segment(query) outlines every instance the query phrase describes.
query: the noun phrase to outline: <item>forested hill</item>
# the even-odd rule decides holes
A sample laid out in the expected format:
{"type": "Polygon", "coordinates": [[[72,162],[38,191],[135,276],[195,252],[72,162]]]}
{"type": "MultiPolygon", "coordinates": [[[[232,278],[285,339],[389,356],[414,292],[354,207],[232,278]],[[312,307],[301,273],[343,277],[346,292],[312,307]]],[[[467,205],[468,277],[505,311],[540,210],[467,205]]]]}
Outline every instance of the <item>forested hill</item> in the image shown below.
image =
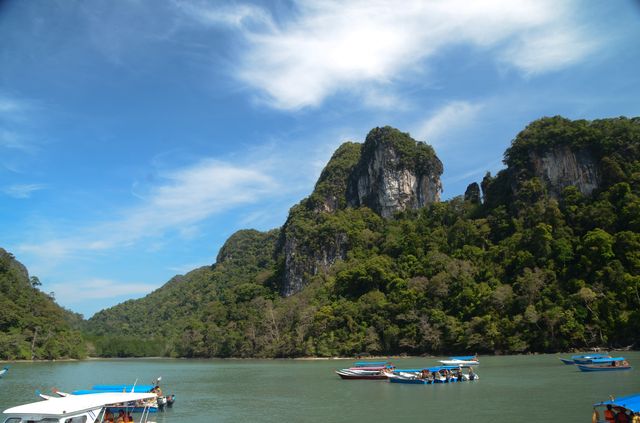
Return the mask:
{"type": "Polygon", "coordinates": [[[41,359],[80,358],[85,355],[85,344],[78,331],[82,317],[66,310],[56,304],[53,298],[37,289],[40,283],[36,277],[30,278],[25,267],[4,249],[0,248],[0,359],[6,360],[23,359],[41,359]]]}
{"type": "Polygon", "coordinates": [[[228,356],[249,357],[275,357],[349,355],[365,352],[373,354],[473,352],[547,352],[595,346],[618,347],[638,344],[640,329],[640,118],[622,118],[575,122],[555,116],[534,121],[519,134],[505,153],[506,168],[494,176],[487,174],[481,182],[470,184],[465,196],[440,202],[442,164],[431,147],[413,140],[409,135],[388,127],[372,129],[364,144],[346,143],[338,149],[323,172],[311,196],[292,208],[283,228],[269,232],[241,231],[232,236],[221,250],[216,264],[174,279],[149,296],[98,313],[86,325],[102,355],[161,354],[192,357],[228,356]],[[107,337],[121,336],[128,348],[113,351],[107,337]]]}

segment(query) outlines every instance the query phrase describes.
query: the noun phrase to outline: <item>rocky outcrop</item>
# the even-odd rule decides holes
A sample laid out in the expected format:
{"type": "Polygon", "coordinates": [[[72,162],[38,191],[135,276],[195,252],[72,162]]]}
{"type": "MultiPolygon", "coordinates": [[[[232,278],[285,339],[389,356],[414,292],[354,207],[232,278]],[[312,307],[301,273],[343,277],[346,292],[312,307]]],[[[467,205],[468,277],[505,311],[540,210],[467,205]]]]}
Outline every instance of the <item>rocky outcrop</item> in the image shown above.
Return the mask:
{"type": "Polygon", "coordinates": [[[582,194],[589,195],[600,186],[600,172],[598,163],[594,156],[587,149],[573,149],[565,145],[554,147],[542,154],[535,152],[530,152],[530,161],[533,173],[538,177],[545,182],[549,196],[555,198],[559,198],[563,189],[569,186],[576,186],[582,194]]]}
{"type": "Polygon", "coordinates": [[[465,192],[464,196],[464,200],[468,202],[470,202],[474,204],[480,204],[481,200],[480,187],[477,182],[472,182],[474,183],[469,184],[465,192]]]}
{"type": "Polygon", "coordinates": [[[365,205],[387,219],[398,211],[420,208],[439,201],[442,188],[440,177],[444,167],[430,146],[414,140],[407,134],[390,127],[374,128],[366,138],[359,161],[349,179],[347,190],[347,204],[354,207],[365,205]]]}
{"type": "Polygon", "coordinates": [[[321,273],[326,273],[333,264],[337,261],[346,258],[347,248],[347,236],[343,233],[336,233],[331,242],[324,243],[319,249],[314,249],[307,245],[303,245],[301,241],[295,236],[286,237],[283,250],[284,256],[284,278],[283,283],[280,289],[280,294],[284,296],[289,296],[302,290],[310,278],[321,273]]]}

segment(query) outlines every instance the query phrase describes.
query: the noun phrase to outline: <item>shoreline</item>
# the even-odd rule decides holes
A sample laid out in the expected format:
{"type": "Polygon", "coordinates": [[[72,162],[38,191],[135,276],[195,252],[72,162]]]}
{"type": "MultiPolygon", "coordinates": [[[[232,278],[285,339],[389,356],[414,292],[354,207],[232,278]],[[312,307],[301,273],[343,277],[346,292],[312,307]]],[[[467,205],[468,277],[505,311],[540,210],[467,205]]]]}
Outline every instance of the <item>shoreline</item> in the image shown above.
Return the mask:
{"type": "MultiPolygon", "coordinates": [[[[413,359],[426,358],[431,359],[436,358],[447,357],[450,355],[399,355],[373,356],[362,357],[353,356],[317,357],[313,356],[305,357],[278,357],[274,358],[260,357],[250,357],[246,358],[238,357],[163,357],[159,356],[151,357],[88,357],[80,359],[69,358],[55,359],[29,360],[0,360],[0,364],[21,363],[40,363],[63,362],[99,361],[138,360],[235,360],[239,361],[244,360],[275,360],[310,361],[329,361],[360,360],[364,361],[371,360],[384,360],[413,359]]],[[[519,356],[574,354],[580,352],[590,352],[588,351],[572,351],[568,352],[544,353],[535,352],[520,354],[490,354],[478,355],[479,357],[519,356]]],[[[614,349],[607,352],[636,352],[640,350],[618,350],[614,349]]]]}

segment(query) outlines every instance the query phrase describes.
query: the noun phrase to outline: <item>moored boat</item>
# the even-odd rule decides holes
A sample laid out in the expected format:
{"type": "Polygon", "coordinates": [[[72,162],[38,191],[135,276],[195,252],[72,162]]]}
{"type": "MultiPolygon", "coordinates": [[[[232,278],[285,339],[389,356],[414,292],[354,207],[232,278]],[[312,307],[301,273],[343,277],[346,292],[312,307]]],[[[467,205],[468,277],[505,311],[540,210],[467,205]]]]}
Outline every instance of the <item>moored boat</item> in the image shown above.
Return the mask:
{"type": "Polygon", "coordinates": [[[354,367],[350,368],[342,369],[335,371],[342,379],[359,380],[376,380],[387,379],[391,373],[391,369],[384,367],[354,367]]]}
{"type": "MultiPolygon", "coordinates": [[[[155,399],[156,395],[152,393],[102,393],[98,394],[89,394],[80,396],[72,395],[66,397],[50,398],[46,400],[30,403],[10,408],[5,410],[5,422],[15,423],[22,422],[49,422],[53,423],[74,422],[105,422],[111,408],[116,408],[131,412],[131,407],[135,404],[142,404],[155,399]]],[[[151,423],[148,419],[148,407],[143,407],[140,415],[134,420],[141,423],[151,423]]]]}
{"type": "Polygon", "coordinates": [[[631,370],[632,366],[626,361],[624,357],[616,357],[612,358],[603,358],[593,359],[590,364],[577,364],[577,366],[580,370],[584,372],[607,371],[618,371],[631,370]]]}
{"type": "Polygon", "coordinates": [[[396,369],[389,378],[390,383],[419,384],[424,384],[447,383],[460,382],[474,380],[478,380],[478,376],[469,367],[469,374],[463,374],[461,366],[439,366],[435,367],[420,369],[396,369]]]}
{"type": "Polygon", "coordinates": [[[8,372],[9,368],[10,367],[4,367],[4,368],[0,370],[0,378],[1,378],[8,372]]]}
{"type": "Polygon", "coordinates": [[[461,366],[466,367],[475,365],[479,365],[479,361],[476,354],[473,356],[456,356],[450,357],[446,360],[439,360],[439,362],[446,366],[461,366]]]}
{"type": "Polygon", "coordinates": [[[618,421],[635,422],[635,419],[640,419],[640,393],[634,394],[593,404],[594,409],[592,417],[592,423],[608,423],[611,421],[618,421]],[[625,413],[625,416],[620,415],[625,413]]]}

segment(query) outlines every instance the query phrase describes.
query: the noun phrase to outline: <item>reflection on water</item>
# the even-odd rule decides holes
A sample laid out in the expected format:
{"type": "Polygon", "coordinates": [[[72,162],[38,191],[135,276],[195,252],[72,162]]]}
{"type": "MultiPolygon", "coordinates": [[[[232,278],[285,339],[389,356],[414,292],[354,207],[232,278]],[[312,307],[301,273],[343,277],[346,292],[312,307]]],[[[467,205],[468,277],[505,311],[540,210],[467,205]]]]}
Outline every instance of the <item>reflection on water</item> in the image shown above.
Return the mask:
{"type": "MultiPolygon", "coordinates": [[[[164,394],[175,393],[177,397],[174,408],[158,414],[155,419],[158,423],[181,422],[195,423],[252,421],[259,422],[407,422],[419,419],[427,422],[452,419],[462,422],[542,422],[546,421],[587,422],[591,415],[591,404],[613,395],[620,396],[640,391],[640,379],[636,370],[607,373],[581,373],[573,366],[565,366],[553,355],[480,357],[481,365],[477,368],[482,380],[468,383],[433,385],[412,385],[392,384],[385,381],[343,381],[332,371],[352,364],[347,360],[171,360],[167,359],[121,360],[93,360],[77,362],[13,363],[10,371],[0,382],[0,409],[36,400],[35,391],[50,392],[54,387],[67,392],[100,384],[149,383],[161,375],[164,394]]],[[[435,365],[437,359],[407,358],[393,361],[400,367],[414,367],[435,365]]],[[[640,366],[640,352],[623,353],[633,365],[640,366]]]]}

